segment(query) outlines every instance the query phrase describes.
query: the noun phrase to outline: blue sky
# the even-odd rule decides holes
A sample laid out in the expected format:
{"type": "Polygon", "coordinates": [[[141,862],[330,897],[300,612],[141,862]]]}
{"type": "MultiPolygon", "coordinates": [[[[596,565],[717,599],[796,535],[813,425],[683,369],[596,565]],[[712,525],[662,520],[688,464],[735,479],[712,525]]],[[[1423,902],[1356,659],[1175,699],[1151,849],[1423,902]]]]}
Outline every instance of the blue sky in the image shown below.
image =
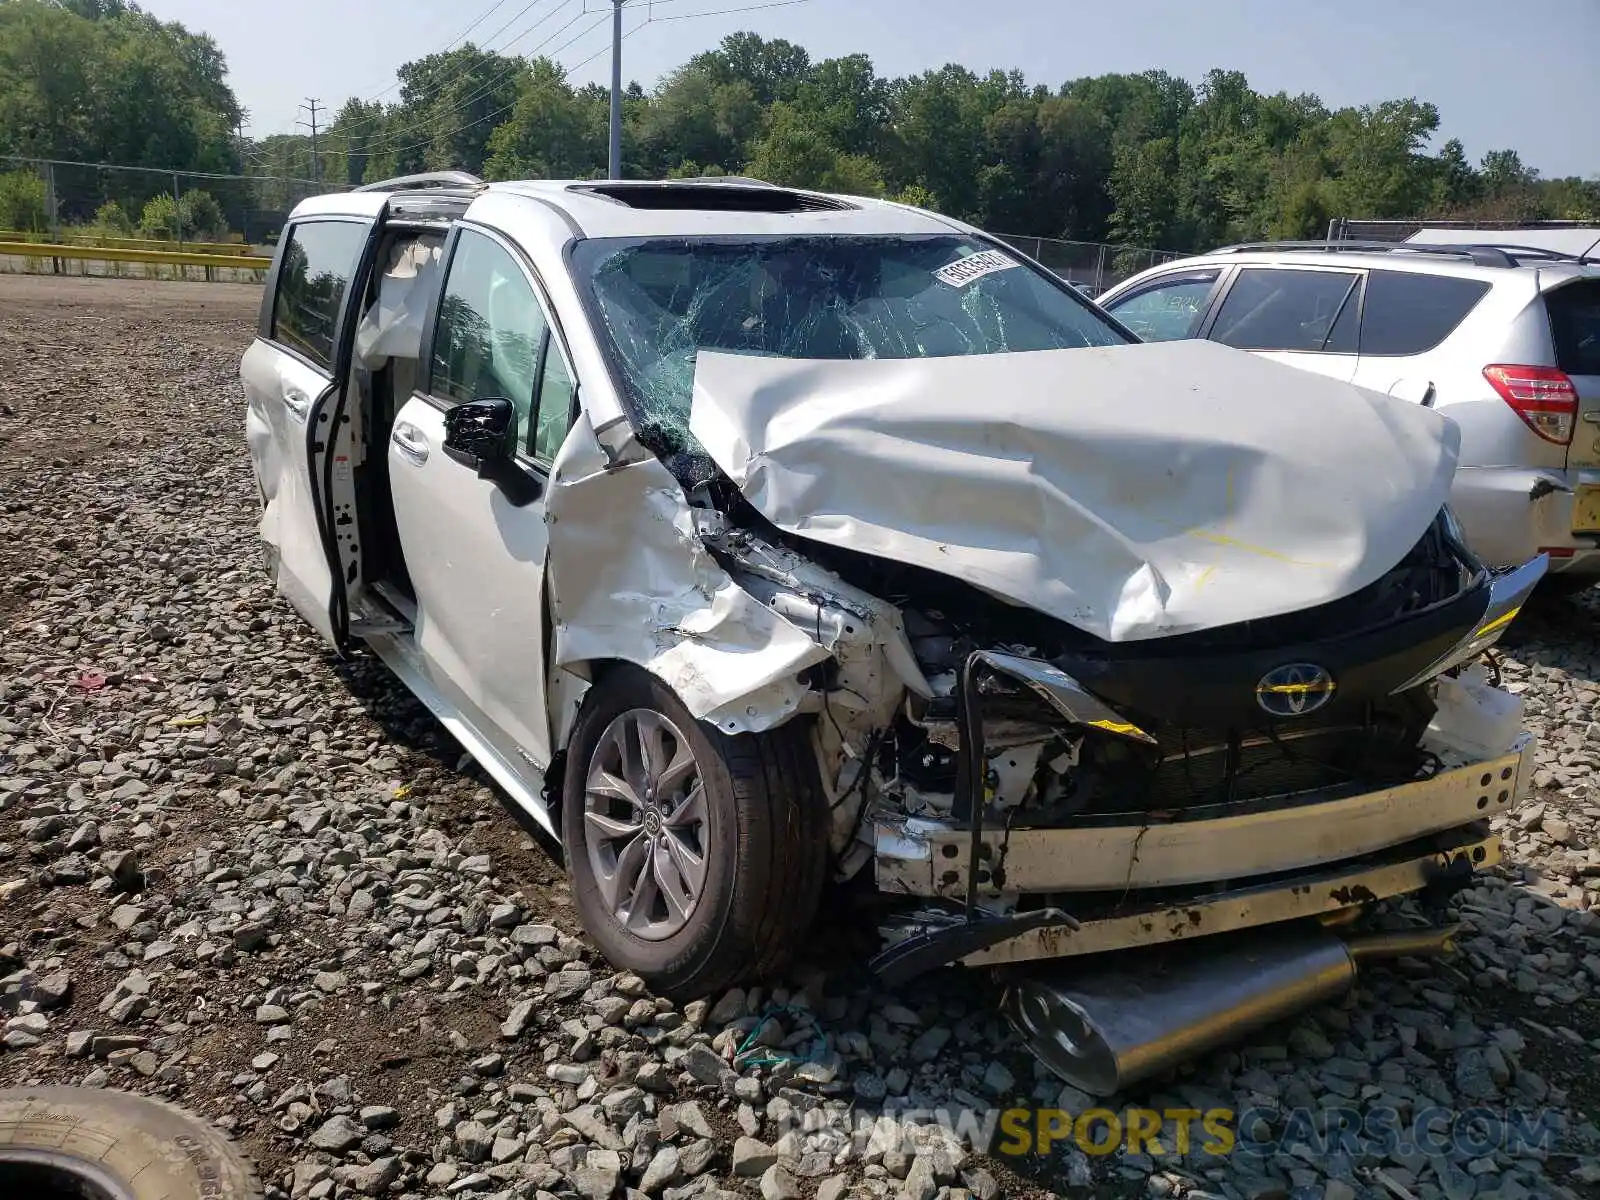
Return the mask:
{"type": "MultiPolygon", "coordinates": [[[[1014,68],[1053,87],[1075,76],[1160,68],[1196,81],[1213,66],[1242,70],[1259,91],[1313,92],[1333,107],[1411,96],[1433,101],[1442,113],[1440,138],[1460,137],[1474,162],[1490,149],[1512,147],[1545,175],[1600,175],[1600,0],[1212,0],[981,0],[814,0],[696,19],[666,19],[760,3],[750,0],[628,0],[624,29],[640,28],[624,43],[624,76],[650,86],[664,73],[733,30],[746,29],[803,44],[815,59],[865,51],[885,76],[912,73],[954,61],[973,69],[1014,68]]],[[[310,95],[335,108],[351,94],[372,97],[391,84],[398,64],[444,47],[493,3],[485,0],[143,0],[148,11],[212,34],[227,57],[233,86],[252,117],[249,133],[258,136],[291,130],[300,101],[310,95]]],[[[609,79],[609,4],[604,0],[540,0],[488,44],[526,54],[564,25],[568,28],[543,49],[547,54],[582,33],[557,56],[579,82],[609,79]]],[[[506,0],[470,36],[481,45],[529,1],[506,0]]]]}

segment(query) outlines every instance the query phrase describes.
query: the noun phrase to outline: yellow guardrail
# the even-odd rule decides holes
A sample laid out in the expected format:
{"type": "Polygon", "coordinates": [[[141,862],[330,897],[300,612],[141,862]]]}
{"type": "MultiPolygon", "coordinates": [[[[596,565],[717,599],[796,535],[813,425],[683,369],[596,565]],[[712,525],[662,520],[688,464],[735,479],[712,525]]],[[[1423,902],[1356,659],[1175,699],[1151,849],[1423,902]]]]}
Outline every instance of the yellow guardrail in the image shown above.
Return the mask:
{"type": "Polygon", "coordinates": [[[187,252],[236,256],[252,256],[252,247],[242,242],[221,243],[156,239],[127,238],[79,231],[63,231],[54,237],[48,233],[8,230],[0,230],[0,241],[13,242],[39,242],[52,244],[98,246],[113,248],[187,252]]]}
{"type": "Polygon", "coordinates": [[[26,242],[0,241],[0,255],[50,261],[52,273],[64,272],[64,262],[70,260],[145,264],[149,266],[197,267],[204,269],[207,281],[215,278],[215,270],[222,269],[237,271],[266,271],[273,261],[266,257],[238,255],[215,255],[198,253],[26,242]]]}

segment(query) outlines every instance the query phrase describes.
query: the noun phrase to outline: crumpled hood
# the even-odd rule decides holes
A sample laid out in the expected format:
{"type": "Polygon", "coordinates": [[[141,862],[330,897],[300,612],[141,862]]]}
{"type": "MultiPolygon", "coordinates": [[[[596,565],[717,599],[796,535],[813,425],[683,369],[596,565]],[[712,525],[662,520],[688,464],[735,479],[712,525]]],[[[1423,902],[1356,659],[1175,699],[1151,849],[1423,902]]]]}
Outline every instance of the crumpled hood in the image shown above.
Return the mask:
{"type": "Polygon", "coordinates": [[[1336,600],[1377,580],[1414,546],[1447,500],[1460,446],[1457,428],[1434,411],[1211,343],[1183,341],[1099,348],[910,360],[799,360],[702,351],[697,362],[689,430],[755,508],[777,527],[798,536],[940,572],[1115,642],[1180,634],[1286,613],[1336,600]]]}

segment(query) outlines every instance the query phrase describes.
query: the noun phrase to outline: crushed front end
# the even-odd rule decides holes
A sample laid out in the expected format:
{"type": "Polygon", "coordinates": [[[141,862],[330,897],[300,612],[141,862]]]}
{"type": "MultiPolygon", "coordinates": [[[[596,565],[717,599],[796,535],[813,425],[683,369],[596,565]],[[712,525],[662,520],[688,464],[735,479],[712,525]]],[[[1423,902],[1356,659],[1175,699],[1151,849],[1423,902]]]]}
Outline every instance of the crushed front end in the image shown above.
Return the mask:
{"type": "Polygon", "coordinates": [[[695,495],[699,539],[729,580],[828,653],[799,675],[829,801],[837,876],[867,880],[886,945],[873,964],[890,984],[951,963],[997,968],[1008,981],[1009,1013],[1038,1056],[1072,1083],[1102,1094],[1349,985],[1359,958],[1443,948],[1450,931],[1422,927],[1362,938],[1342,936],[1376,901],[1426,890],[1443,897],[1498,859],[1489,820],[1516,804],[1530,782],[1533,748],[1517,699],[1493,685],[1483,660],[1548,567],[1544,559],[1492,573],[1470,552],[1446,503],[1460,445],[1457,430],[1430,411],[1205,344],[1159,344],[976,360],[828,362],[700,354],[688,429],[717,468],[695,495]],[[971,402],[978,395],[1005,398],[999,418],[971,402]]]}
{"type": "MultiPolygon", "coordinates": [[[[1380,900],[1423,891],[1444,897],[1500,857],[1488,820],[1516,804],[1531,780],[1534,741],[1522,726],[1520,701],[1492,684],[1483,659],[1546,570],[1542,557],[1512,571],[1488,573],[1465,548],[1446,509],[1404,560],[1361,591],[1318,608],[1178,637],[1112,644],[938,576],[835,549],[782,547],[784,535],[730,531],[710,541],[745,587],[832,646],[836,657],[817,678],[819,752],[835,789],[835,848],[845,873],[871,864],[887,946],[873,964],[890,984],[951,963],[1000,968],[1013,979],[1013,1017],[1032,1041],[1059,1039],[1063,1007],[1039,1034],[1018,1007],[1047,1011],[1049,960],[1076,959],[1082,967],[1055,969],[1077,985],[1128,959],[1112,952],[1157,948],[1164,983],[1209,996],[1231,970],[1233,990],[1266,989],[1184,1041],[1161,1013],[1164,995],[1145,979],[1106,1010],[1137,1002],[1162,1029],[1160,1061],[1116,1056],[1096,1073],[1045,1049],[1041,1057],[1082,1087],[1105,1092],[1203,1047],[1204,1041],[1286,1013],[1353,975],[1356,949],[1331,935],[1380,900]],[[892,688],[893,709],[884,707],[885,683],[920,673],[919,687],[892,688]]],[[[1090,1039],[1101,1017],[1083,1011],[1077,1040],[1090,1039]]],[[[1389,947],[1397,954],[1433,935],[1426,930],[1389,947]]]]}

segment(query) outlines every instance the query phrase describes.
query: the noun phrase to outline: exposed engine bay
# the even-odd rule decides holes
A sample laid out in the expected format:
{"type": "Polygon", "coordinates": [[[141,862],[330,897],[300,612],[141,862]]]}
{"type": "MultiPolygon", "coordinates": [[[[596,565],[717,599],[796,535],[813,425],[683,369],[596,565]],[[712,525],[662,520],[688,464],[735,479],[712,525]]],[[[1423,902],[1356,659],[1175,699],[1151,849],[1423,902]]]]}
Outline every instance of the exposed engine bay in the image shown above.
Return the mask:
{"type": "MultiPolygon", "coordinates": [[[[1432,686],[1397,687],[1477,626],[1487,600],[1487,585],[1444,513],[1395,569],[1358,593],[1317,610],[1162,641],[1155,656],[1148,645],[1112,646],[1067,625],[998,600],[958,581],[837,549],[814,546],[770,528],[749,507],[735,504],[735,526],[707,542],[736,580],[785,615],[813,625],[836,657],[812,670],[824,720],[819,734],[840,765],[827,764],[854,833],[866,826],[862,814],[875,805],[904,816],[967,822],[971,809],[961,783],[961,671],[980,652],[1054,668],[1075,680],[1106,680],[1094,692],[1123,700],[1114,711],[1086,692],[1080,702],[1088,721],[1067,722],[1060,707],[1013,670],[988,670],[975,683],[982,710],[982,818],[985,824],[1050,827],[1085,818],[1161,819],[1210,805],[1292,795],[1321,788],[1381,788],[1429,776],[1445,762],[1423,739],[1436,713],[1432,686]],[[1316,628],[1366,630],[1399,647],[1387,661],[1374,661],[1366,644],[1363,670],[1386,685],[1336,697],[1312,713],[1275,719],[1258,705],[1196,703],[1193,695],[1222,690],[1254,698],[1256,657],[1278,661],[1314,640],[1316,628]],[[893,656],[901,635],[926,691],[908,688],[888,719],[870,698],[886,675],[869,653],[851,656],[848,644],[879,639],[881,654],[893,656]],[[1400,639],[1382,635],[1398,623],[1408,626],[1400,639]],[[891,606],[901,628],[886,632],[891,606]]],[[[837,843],[841,860],[858,870],[862,859],[837,843]]]]}
{"type": "Polygon", "coordinates": [[[1528,784],[1532,749],[1517,703],[1470,663],[1507,623],[1543,571],[1542,560],[1496,582],[1472,559],[1446,509],[1399,564],[1359,592],[1313,610],[1150,643],[1115,646],[941,576],[786,536],[735,499],[726,524],[712,517],[705,544],[744,589],[811,632],[834,656],[811,670],[820,766],[830,786],[838,877],[859,877],[871,863],[888,947],[874,963],[889,983],[953,961],[1005,968],[1147,946],[1151,964],[1084,976],[1062,965],[1016,978],[1006,1011],[1031,1048],[1061,1077],[1102,1096],[1216,1043],[1219,1028],[1250,1029],[1349,985],[1361,958],[1446,951],[1450,932],[1428,928],[1343,941],[1334,933],[1380,899],[1415,892],[1446,894],[1499,857],[1485,817],[1512,805],[1528,784]],[[1300,657],[1338,663],[1356,683],[1333,695],[1289,690],[1276,716],[1254,673],[1300,657]],[[1266,924],[1276,926],[1259,944],[1212,936],[1266,924]],[[881,690],[897,676],[908,681],[890,710],[881,690]],[[1217,988],[1251,999],[1225,1013],[1217,988]],[[1149,1013],[1129,1023],[1129,1002],[1149,1013]]]}

